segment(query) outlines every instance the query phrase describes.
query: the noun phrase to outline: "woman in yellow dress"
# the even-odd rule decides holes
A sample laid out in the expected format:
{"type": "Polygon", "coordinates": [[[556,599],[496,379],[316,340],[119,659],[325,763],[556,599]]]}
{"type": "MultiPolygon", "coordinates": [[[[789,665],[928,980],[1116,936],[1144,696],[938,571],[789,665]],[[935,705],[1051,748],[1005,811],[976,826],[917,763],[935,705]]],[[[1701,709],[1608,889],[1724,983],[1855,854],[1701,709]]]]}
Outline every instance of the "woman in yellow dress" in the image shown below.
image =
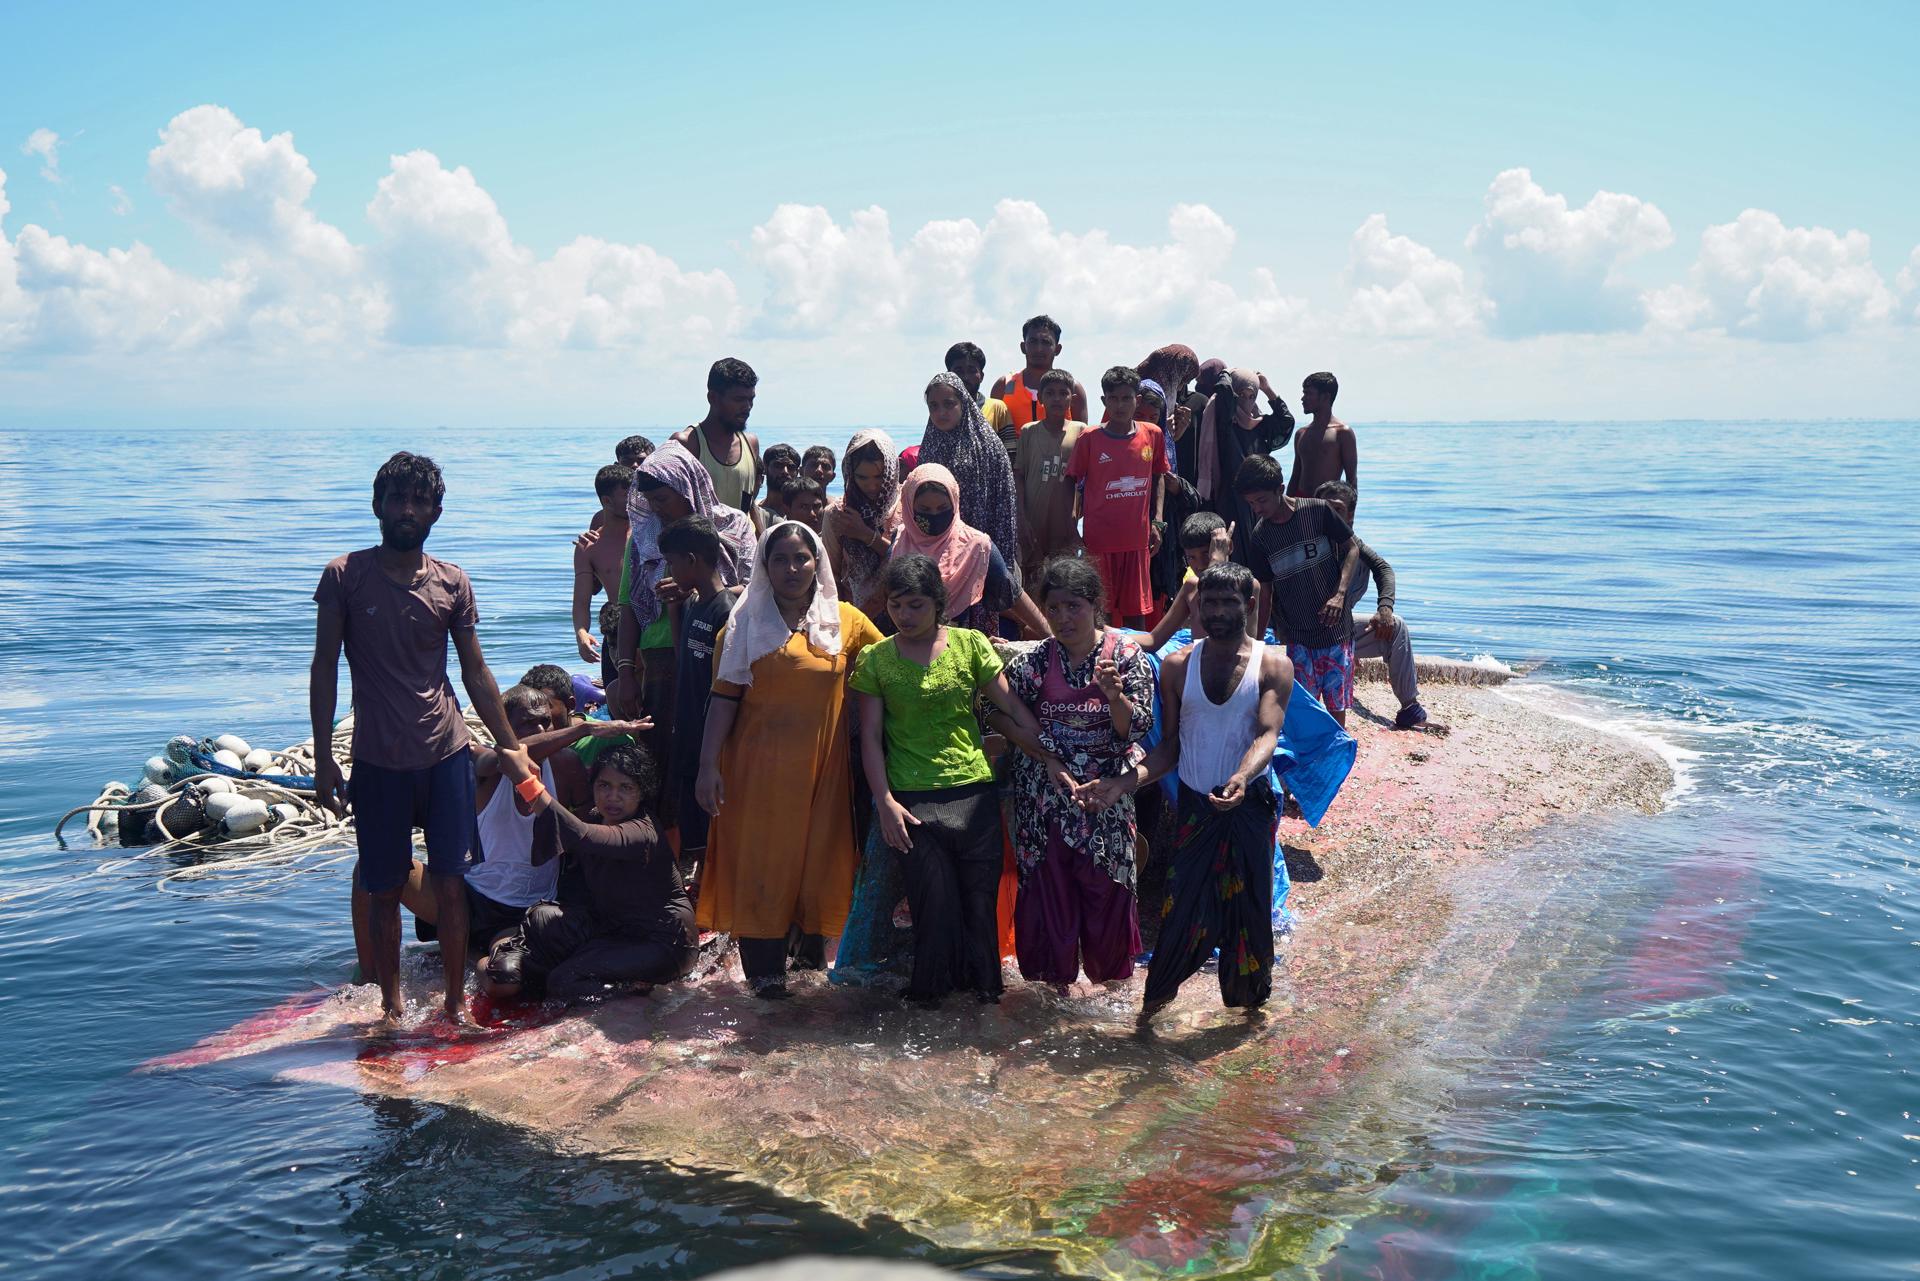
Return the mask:
{"type": "Polygon", "coordinates": [[[748,983],[761,997],[785,998],[788,932],[796,925],[803,935],[837,938],[845,924],[858,857],[854,834],[847,677],[860,650],[882,638],[865,614],[838,599],[832,571],[818,534],[790,520],[769,528],[756,549],[750,585],[716,640],[714,685],[702,744],[696,798],[713,818],[696,911],[698,926],[734,935],[748,983]]]}

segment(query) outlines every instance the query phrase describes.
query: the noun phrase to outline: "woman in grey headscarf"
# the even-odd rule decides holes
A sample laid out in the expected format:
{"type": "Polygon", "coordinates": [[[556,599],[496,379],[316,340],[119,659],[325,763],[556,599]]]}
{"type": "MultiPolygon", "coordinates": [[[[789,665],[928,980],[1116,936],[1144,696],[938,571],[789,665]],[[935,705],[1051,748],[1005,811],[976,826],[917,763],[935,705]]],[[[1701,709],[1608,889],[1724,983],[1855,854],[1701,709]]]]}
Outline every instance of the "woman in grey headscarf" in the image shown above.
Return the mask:
{"type": "MultiPolygon", "coordinates": [[[[989,426],[959,376],[945,371],[926,386],[929,423],[921,443],[917,465],[937,463],[952,471],[960,491],[960,503],[969,525],[989,535],[995,546],[1009,552],[1018,547],[1014,479],[1005,446],[989,426]]],[[[1009,557],[1008,567],[1017,592],[1021,586],[1017,555],[1009,557]]]]}

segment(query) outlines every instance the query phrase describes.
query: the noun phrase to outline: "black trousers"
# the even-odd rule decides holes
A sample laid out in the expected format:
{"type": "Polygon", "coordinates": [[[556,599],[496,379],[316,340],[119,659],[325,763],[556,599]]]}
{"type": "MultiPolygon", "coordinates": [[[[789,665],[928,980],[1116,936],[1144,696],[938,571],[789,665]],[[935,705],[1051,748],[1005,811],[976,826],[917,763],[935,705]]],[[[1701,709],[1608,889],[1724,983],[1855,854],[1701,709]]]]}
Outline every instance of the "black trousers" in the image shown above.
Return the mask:
{"type": "Polygon", "coordinates": [[[1230,1007],[1259,1007],[1271,994],[1274,947],[1272,928],[1273,852],[1277,799],[1263,778],[1252,786],[1239,806],[1224,812],[1214,810],[1207,797],[1181,785],[1176,850],[1162,901],[1160,929],[1146,982],[1145,1001],[1151,1006],[1172,998],[1182,983],[1219,950],[1218,977],[1223,1004],[1230,1007]]]}
{"type": "Polygon", "coordinates": [[[1001,816],[995,783],[988,781],[956,788],[921,792],[895,792],[895,798],[920,823],[907,829],[912,847],[899,855],[913,924],[914,958],[908,998],[934,1001],[959,988],[997,997],[1003,989],[998,944],[996,911],[1003,856],[1001,816]]]}
{"type": "Polygon", "coordinates": [[[662,983],[680,979],[690,972],[697,959],[698,949],[665,940],[612,932],[596,924],[587,909],[544,901],[529,909],[521,933],[525,954],[522,964],[523,981],[551,998],[563,1001],[600,993],[606,986],[634,982],[662,983]]]}

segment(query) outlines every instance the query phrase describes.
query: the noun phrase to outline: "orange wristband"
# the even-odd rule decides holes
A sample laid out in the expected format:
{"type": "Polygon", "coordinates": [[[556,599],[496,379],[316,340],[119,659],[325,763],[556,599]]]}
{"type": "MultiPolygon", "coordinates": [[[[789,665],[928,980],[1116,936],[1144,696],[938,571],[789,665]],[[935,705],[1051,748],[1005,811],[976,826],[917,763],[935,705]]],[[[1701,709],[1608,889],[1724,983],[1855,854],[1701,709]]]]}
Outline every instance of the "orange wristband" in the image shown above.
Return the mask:
{"type": "Polygon", "coordinates": [[[531,776],[513,785],[515,791],[522,801],[530,804],[544,794],[545,790],[541,779],[536,776],[531,776]]]}

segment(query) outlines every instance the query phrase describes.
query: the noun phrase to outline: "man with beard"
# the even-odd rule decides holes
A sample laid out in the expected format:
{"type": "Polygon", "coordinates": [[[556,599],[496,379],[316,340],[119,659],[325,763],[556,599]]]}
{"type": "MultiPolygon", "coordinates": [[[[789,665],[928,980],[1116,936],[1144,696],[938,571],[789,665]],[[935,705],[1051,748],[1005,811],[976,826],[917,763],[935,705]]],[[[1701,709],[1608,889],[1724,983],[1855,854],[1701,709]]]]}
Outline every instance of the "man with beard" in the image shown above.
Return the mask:
{"type": "Polygon", "coordinates": [[[1255,597],[1254,577],[1246,567],[1231,562],[1211,565],[1200,577],[1195,600],[1204,637],[1164,662],[1160,676],[1163,737],[1128,779],[1083,788],[1083,803],[1096,807],[1109,803],[1120,787],[1136,789],[1177,770],[1179,779],[1176,848],[1160,912],[1161,924],[1149,970],[1140,1020],[1142,1027],[1216,951],[1223,1004],[1252,1011],[1262,1006],[1271,993],[1274,946],[1272,929],[1273,849],[1278,804],[1268,777],[1293,682],[1292,665],[1282,650],[1247,635],[1248,614],[1255,597]]]}
{"type": "Polygon", "coordinates": [[[439,467],[429,458],[401,451],[387,460],[374,477],[372,505],[383,535],[379,546],[342,555],[326,565],[314,595],[317,607],[316,646],[310,677],[310,713],[315,749],[315,796],[338,814],[351,801],[359,856],[354,873],[352,916],[362,975],[379,983],[385,1017],[397,1021],[406,1013],[399,982],[401,896],[412,868],[413,829],[424,828],[445,972],[444,1012],[454,1023],[468,1022],[465,993],[468,916],[464,877],[474,854],[476,783],[469,733],[447,674],[447,641],[454,642],[468,698],[497,743],[497,764],[516,787],[535,778],[529,756],[518,741],[476,635],[477,608],[471,584],[462,569],[423,553],[423,544],[441,513],[445,486],[439,467]],[[331,752],[339,656],[344,645],[352,680],[351,793],[331,752]]]}
{"type": "Polygon", "coordinates": [[[711,476],[717,502],[748,514],[757,530],[765,521],[752,502],[762,474],[758,439],[745,430],[756,397],[757,373],[743,361],[725,357],[711,366],[707,382],[708,415],[700,422],[672,436],[699,460],[711,476]]]}

